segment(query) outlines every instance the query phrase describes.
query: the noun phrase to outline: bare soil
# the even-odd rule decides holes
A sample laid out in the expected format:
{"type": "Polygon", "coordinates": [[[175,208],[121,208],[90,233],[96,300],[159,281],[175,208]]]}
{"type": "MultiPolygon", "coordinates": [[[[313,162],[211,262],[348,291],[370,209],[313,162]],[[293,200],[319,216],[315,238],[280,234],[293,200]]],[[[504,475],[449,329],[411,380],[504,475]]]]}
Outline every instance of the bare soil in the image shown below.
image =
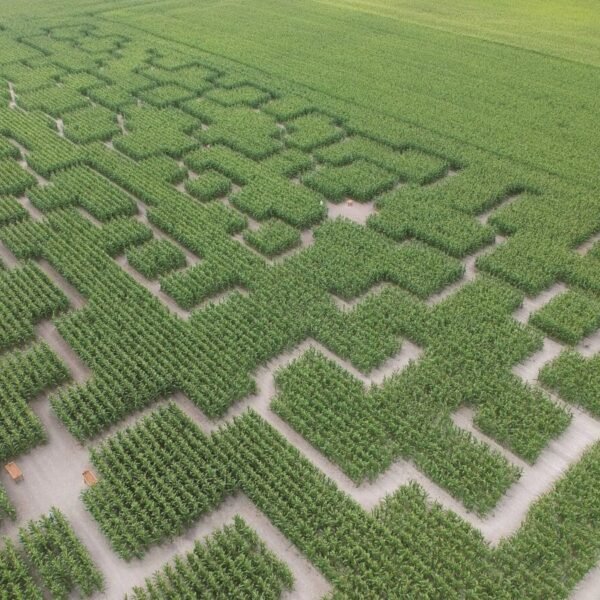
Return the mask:
{"type": "Polygon", "coordinates": [[[375,201],[367,202],[362,202],[352,201],[352,205],[348,204],[348,199],[338,203],[327,202],[328,218],[333,219],[339,217],[343,217],[363,225],[367,222],[368,217],[376,213],[375,205],[375,201]]]}
{"type": "Polygon", "coordinates": [[[17,267],[19,263],[19,261],[5,245],[1,240],[0,243],[0,259],[6,268],[11,269],[17,267]]]}
{"type": "Polygon", "coordinates": [[[576,346],[575,350],[584,356],[588,358],[597,354],[600,353],[600,329],[596,331],[596,332],[585,338],[576,346]]]}
{"type": "Polygon", "coordinates": [[[17,98],[14,90],[14,86],[12,82],[8,82],[9,93],[10,97],[9,104],[9,108],[13,109],[17,108],[17,101],[16,103],[17,98]]]}

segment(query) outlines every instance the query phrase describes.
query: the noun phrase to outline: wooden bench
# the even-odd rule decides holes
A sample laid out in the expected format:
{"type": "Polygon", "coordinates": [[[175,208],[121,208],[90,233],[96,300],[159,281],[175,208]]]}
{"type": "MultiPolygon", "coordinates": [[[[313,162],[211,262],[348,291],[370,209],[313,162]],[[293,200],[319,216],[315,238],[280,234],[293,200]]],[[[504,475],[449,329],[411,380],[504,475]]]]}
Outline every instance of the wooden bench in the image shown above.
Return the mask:
{"type": "Polygon", "coordinates": [[[21,482],[24,478],[23,474],[19,467],[13,461],[5,465],[5,469],[8,473],[14,482],[21,482]]]}
{"type": "Polygon", "coordinates": [[[90,470],[85,470],[83,473],[83,478],[86,485],[90,487],[94,486],[98,481],[97,476],[90,470]]]}

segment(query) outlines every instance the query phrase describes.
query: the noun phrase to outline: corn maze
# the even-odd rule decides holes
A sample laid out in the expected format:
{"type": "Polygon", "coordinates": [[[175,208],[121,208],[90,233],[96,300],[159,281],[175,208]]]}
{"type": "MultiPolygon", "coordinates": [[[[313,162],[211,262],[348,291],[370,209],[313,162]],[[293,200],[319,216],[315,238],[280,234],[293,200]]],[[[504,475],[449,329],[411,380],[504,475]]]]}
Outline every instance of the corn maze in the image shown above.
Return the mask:
{"type": "Polygon", "coordinates": [[[12,20],[0,33],[0,459],[19,465],[24,479],[15,484],[3,468],[0,483],[0,598],[93,597],[144,599],[217,598],[387,598],[495,600],[581,598],[578,590],[600,584],[600,197],[586,188],[393,118],[384,116],[175,41],[106,18],[12,20]],[[86,487],[82,472],[93,472],[98,480],[86,487]]]}

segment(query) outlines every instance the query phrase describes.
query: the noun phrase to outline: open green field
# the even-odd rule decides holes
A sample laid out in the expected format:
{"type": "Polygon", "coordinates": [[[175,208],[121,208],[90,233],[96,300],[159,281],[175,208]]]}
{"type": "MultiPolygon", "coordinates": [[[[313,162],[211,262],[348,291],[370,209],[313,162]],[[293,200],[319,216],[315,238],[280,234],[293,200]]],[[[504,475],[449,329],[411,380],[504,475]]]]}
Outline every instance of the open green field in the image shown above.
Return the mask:
{"type": "Polygon", "coordinates": [[[596,600],[600,583],[600,129],[600,7],[592,2],[461,0],[453,4],[421,0],[209,0],[0,2],[0,466],[0,568],[0,598],[167,598],[367,598],[507,600],[596,600]]]}

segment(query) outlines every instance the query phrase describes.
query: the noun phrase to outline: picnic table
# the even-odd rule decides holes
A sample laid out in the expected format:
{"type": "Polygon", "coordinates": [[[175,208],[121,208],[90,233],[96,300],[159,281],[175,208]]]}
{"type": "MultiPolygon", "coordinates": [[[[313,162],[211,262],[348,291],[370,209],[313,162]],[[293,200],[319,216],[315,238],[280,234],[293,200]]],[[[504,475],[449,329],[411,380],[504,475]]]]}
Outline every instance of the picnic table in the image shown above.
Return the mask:
{"type": "Polygon", "coordinates": [[[15,462],[11,462],[5,465],[5,469],[8,473],[11,478],[14,482],[18,482],[23,481],[24,477],[22,472],[15,462]]]}
{"type": "Polygon", "coordinates": [[[91,487],[95,485],[98,481],[97,476],[90,470],[85,470],[83,473],[83,478],[86,485],[91,487]]]}

